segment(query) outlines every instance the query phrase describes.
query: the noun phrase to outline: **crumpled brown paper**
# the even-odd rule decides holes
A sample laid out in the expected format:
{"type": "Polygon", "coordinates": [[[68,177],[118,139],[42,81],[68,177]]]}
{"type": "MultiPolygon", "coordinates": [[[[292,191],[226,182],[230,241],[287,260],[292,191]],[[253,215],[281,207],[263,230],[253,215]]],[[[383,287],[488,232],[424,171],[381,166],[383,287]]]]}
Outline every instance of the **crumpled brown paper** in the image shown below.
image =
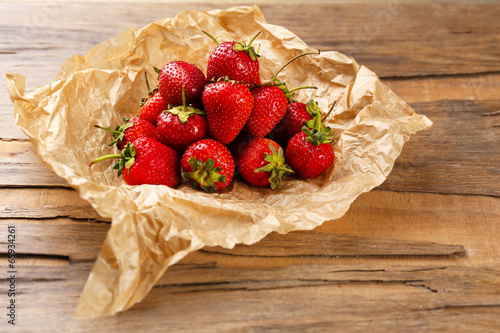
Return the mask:
{"type": "Polygon", "coordinates": [[[253,44],[260,44],[261,77],[267,81],[279,67],[294,56],[314,50],[285,28],[266,23],[263,12],[256,6],[204,12],[190,11],[182,12],[175,17],[157,21],[141,29],[130,29],[96,46],[86,56],[75,56],[64,62],[56,81],[28,94],[24,94],[24,76],[7,74],[9,93],[14,104],[17,124],[29,137],[37,154],[44,164],[64,179],[104,217],[112,218],[112,225],[79,300],[74,316],[83,318],[111,314],[125,310],[143,299],[169,266],[175,264],[187,254],[208,245],[232,248],[236,243],[253,244],[274,230],[280,233],[315,228],[325,221],[340,218],[359,195],[381,184],[387,177],[404,144],[413,133],[430,127],[432,122],[414,111],[382,83],[373,72],[343,54],[330,51],[314,56],[303,57],[291,64],[280,75],[290,88],[306,85],[318,86],[318,90],[301,90],[297,99],[304,102],[313,97],[325,112],[334,100],[338,102],[328,124],[336,131],[335,166],[318,179],[306,181],[288,177],[276,191],[248,186],[238,180],[220,193],[207,194],[182,185],[174,189],[163,186],[127,186],[116,174],[111,164],[101,163],[89,168],[89,161],[114,149],[107,146],[110,134],[93,129],[94,124],[113,127],[122,122],[123,116],[132,117],[138,113],[138,101],[148,94],[143,75],[146,69],[151,80],[156,77],[152,66],[161,67],[170,60],[183,60],[194,63],[206,70],[208,56],[215,45],[201,30],[209,31],[221,41],[236,39],[248,42],[258,30],[263,32],[253,44]]]}

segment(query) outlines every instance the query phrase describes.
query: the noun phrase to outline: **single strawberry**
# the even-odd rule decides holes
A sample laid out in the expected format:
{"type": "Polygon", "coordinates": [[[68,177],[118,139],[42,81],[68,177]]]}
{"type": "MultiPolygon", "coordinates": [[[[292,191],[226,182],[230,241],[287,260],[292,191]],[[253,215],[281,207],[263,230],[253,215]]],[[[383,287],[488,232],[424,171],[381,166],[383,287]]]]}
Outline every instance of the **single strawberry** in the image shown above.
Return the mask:
{"type": "Polygon", "coordinates": [[[145,78],[148,89],[148,98],[143,98],[140,104],[139,118],[143,119],[147,121],[156,126],[157,122],[157,118],[160,113],[168,108],[168,103],[164,100],[159,91],[157,86],[155,89],[151,90],[147,76],[147,72],[145,72],[145,78]]]}
{"type": "Polygon", "coordinates": [[[245,127],[246,132],[253,137],[263,137],[270,133],[272,129],[276,126],[283,117],[286,111],[288,101],[283,91],[278,86],[272,85],[254,87],[251,90],[254,100],[254,105],[245,127]]]}
{"type": "Polygon", "coordinates": [[[242,177],[250,184],[256,186],[270,186],[274,190],[279,186],[282,176],[294,172],[285,163],[283,149],[275,142],[266,138],[254,138],[244,144],[240,152],[234,154],[237,168],[242,177]]]}
{"type": "Polygon", "coordinates": [[[244,126],[253,108],[253,96],[249,89],[243,84],[232,81],[221,81],[207,84],[203,92],[202,99],[207,118],[208,125],[211,136],[223,144],[229,144],[240,132],[244,126]]]}
{"type": "Polygon", "coordinates": [[[118,170],[118,177],[123,176],[124,181],[129,185],[140,185],[144,184],[159,185],[164,185],[173,187],[179,183],[181,178],[180,171],[180,159],[178,154],[172,149],[151,138],[143,137],[132,142],[128,142],[124,149],[122,149],[120,154],[105,155],[92,161],[89,165],[91,166],[96,163],[113,158],[121,158],[113,167],[118,170]]]}
{"type": "Polygon", "coordinates": [[[210,81],[217,81],[218,79],[227,77],[231,80],[237,81],[251,86],[260,84],[260,78],[258,57],[260,57],[251,44],[261,32],[257,33],[248,44],[237,41],[229,41],[220,43],[207,32],[203,31],[210,38],[217,43],[217,47],[213,50],[209,58],[207,68],[207,79],[210,81]]]}
{"type": "Polygon", "coordinates": [[[269,135],[270,139],[274,140],[284,147],[285,147],[289,140],[297,133],[301,132],[302,128],[306,122],[312,119],[319,112],[317,103],[311,100],[307,104],[301,102],[295,101],[288,104],[286,112],[280,123],[278,123],[269,135]]]}
{"type": "Polygon", "coordinates": [[[316,87],[305,86],[289,90],[284,83],[278,80],[277,75],[289,64],[293,61],[301,57],[312,54],[319,54],[316,52],[312,52],[302,54],[293,58],[284,65],[275,73],[270,81],[260,86],[251,89],[254,99],[254,105],[245,127],[246,132],[253,137],[263,137],[269,134],[273,129],[282,119],[285,115],[288,103],[293,100],[294,95],[293,92],[300,89],[306,89],[311,88],[316,89],[316,87]]]}
{"type": "Polygon", "coordinates": [[[156,140],[161,142],[162,140],[160,136],[156,127],[149,122],[143,119],[136,117],[130,119],[130,120],[124,117],[124,125],[118,126],[114,130],[98,125],[94,125],[94,127],[108,131],[112,133],[114,140],[108,145],[113,146],[115,143],[120,150],[124,148],[128,142],[132,142],[139,138],[144,137],[148,137],[156,140]]]}
{"type": "Polygon", "coordinates": [[[178,152],[182,153],[189,145],[206,137],[208,133],[208,127],[204,111],[190,106],[186,106],[186,104],[183,89],[183,105],[171,108],[171,109],[161,112],[158,117],[157,124],[158,131],[163,140],[163,143],[172,148],[178,152]]]}
{"type": "Polygon", "coordinates": [[[331,144],[334,138],[330,128],[324,126],[323,122],[333,110],[335,102],[326,117],[322,120],[320,114],[316,115],[313,119],[309,120],[303,127],[302,131],[294,135],[290,140],[286,149],[286,159],[291,168],[295,171],[298,176],[302,178],[316,178],[325,172],[332,164],[334,160],[334,153],[331,144]]]}
{"type": "Polygon", "coordinates": [[[205,85],[207,81],[205,75],[201,69],[195,65],[182,61],[173,61],[164,65],[159,75],[159,83],[158,87],[161,95],[167,104],[173,106],[182,105],[182,86],[185,90],[186,102],[188,104],[194,103],[200,99],[205,85]]]}
{"type": "Polygon", "coordinates": [[[234,160],[228,148],[214,139],[203,139],[192,144],[187,148],[181,160],[181,165],[184,176],[191,182],[194,187],[202,189],[207,192],[213,192],[227,187],[233,179],[235,168],[234,160]]]}

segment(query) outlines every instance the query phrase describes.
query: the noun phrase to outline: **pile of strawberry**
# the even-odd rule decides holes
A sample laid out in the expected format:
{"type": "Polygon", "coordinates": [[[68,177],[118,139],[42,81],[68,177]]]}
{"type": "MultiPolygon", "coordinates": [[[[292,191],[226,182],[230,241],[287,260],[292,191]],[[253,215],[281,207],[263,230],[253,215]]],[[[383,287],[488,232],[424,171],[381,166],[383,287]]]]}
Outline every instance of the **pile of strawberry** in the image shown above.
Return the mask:
{"type": "Polygon", "coordinates": [[[114,167],[128,185],[159,184],[174,187],[185,179],[195,187],[211,192],[225,188],[230,184],[236,172],[248,183],[255,186],[269,186],[273,189],[277,188],[284,174],[294,173],[301,178],[316,178],[332,165],[334,158],[332,146],[333,138],[331,131],[323,122],[330,112],[323,118],[317,104],[313,100],[306,103],[295,101],[293,92],[299,89],[315,87],[301,87],[289,90],[284,83],[277,79],[278,73],[292,61],[301,56],[320,53],[305,53],[289,61],[268,81],[261,83],[259,71],[259,56],[252,45],[259,33],[248,43],[229,41],[220,43],[208,33],[204,33],[217,43],[208,60],[206,76],[198,66],[180,60],[167,63],[161,70],[154,68],[159,75],[157,89],[151,90],[147,79],[149,97],[142,100],[138,116],[128,119],[114,130],[95,125],[112,133],[114,138],[111,145],[116,144],[121,153],[103,156],[93,161],[89,165],[111,158],[120,158],[114,167]]]}

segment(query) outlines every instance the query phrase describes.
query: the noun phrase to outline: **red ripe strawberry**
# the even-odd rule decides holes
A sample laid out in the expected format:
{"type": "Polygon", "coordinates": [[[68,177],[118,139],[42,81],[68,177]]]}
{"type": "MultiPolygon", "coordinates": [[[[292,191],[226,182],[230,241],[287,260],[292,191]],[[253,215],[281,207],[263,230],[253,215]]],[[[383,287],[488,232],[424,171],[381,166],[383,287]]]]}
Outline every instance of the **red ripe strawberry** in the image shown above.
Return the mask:
{"type": "Polygon", "coordinates": [[[241,42],[230,41],[221,43],[204,31],[204,33],[217,43],[217,47],[212,52],[209,58],[207,68],[207,79],[210,81],[216,81],[221,78],[226,78],[252,86],[256,84],[260,84],[259,63],[257,59],[259,56],[251,44],[261,32],[257,33],[248,44],[241,42]]]}
{"type": "Polygon", "coordinates": [[[143,119],[137,117],[130,119],[130,120],[124,117],[124,125],[118,126],[114,130],[104,127],[97,125],[93,126],[113,133],[114,140],[110,143],[110,147],[111,146],[116,143],[119,149],[123,149],[128,142],[132,142],[139,138],[144,137],[148,137],[154,139],[158,141],[162,141],[160,136],[156,127],[149,122],[143,119]]]}
{"type": "Polygon", "coordinates": [[[235,160],[238,170],[243,178],[250,184],[256,186],[270,186],[273,190],[277,188],[284,174],[293,173],[293,171],[285,164],[285,160],[283,150],[276,142],[265,138],[254,138],[244,144],[241,153],[235,154],[235,160]]]}
{"type": "Polygon", "coordinates": [[[190,106],[186,106],[184,98],[183,105],[172,108],[161,113],[158,117],[157,125],[158,131],[163,140],[162,142],[178,152],[183,152],[189,145],[206,137],[208,133],[208,125],[204,116],[205,112],[190,106]]]}
{"type": "Polygon", "coordinates": [[[296,101],[288,104],[286,112],[280,123],[276,126],[268,137],[285,146],[290,139],[297,133],[301,132],[302,128],[306,122],[310,120],[319,112],[318,109],[317,103],[313,101],[309,101],[307,104],[296,101]]]}
{"type": "Polygon", "coordinates": [[[193,103],[200,99],[204,87],[206,83],[206,77],[200,68],[193,64],[182,61],[173,61],[164,65],[159,75],[159,85],[158,87],[161,95],[167,104],[174,106],[182,104],[182,86],[185,89],[186,103],[189,104],[193,103]]]}
{"type": "Polygon", "coordinates": [[[255,87],[251,91],[254,98],[254,105],[250,116],[245,126],[245,129],[248,134],[253,137],[263,137],[270,133],[272,129],[276,126],[283,117],[287,109],[288,101],[282,89],[274,85],[255,87]]]}
{"type": "Polygon", "coordinates": [[[312,88],[317,89],[313,87],[306,86],[288,90],[285,84],[277,79],[277,75],[289,64],[293,61],[301,57],[312,54],[319,54],[316,52],[311,52],[302,54],[293,58],[284,65],[275,73],[270,81],[261,86],[252,89],[252,93],[254,97],[254,107],[245,127],[247,133],[253,137],[263,137],[269,134],[272,130],[281,120],[285,114],[289,102],[293,101],[293,91],[301,89],[312,88]]]}
{"type": "Polygon", "coordinates": [[[118,178],[121,174],[125,182],[129,185],[140,185],[144,184],[161,185],[172,187],[178,184],[180,180],[180,159],[178,154],[170,148],[153,139],[147,137],[143,137],[127,144],[120,154],[115,154],[103,156],[91,162],[90,166],[101,161],[112,158],[120,158],[113,168],[118,170],[118,178]]]}
{"type": "Polygon", "coordinates": [[[238,135],[244,126],[253,108],[253,97],[251,92],[245,85],[231,81],[222,81],[208,84],[203,91],[202,99],[206,114],[210,133],[214,138],[223,144],[228,144],[238,135]]]}
{"type": "MultiPolygon", "coordinates": [[[[309,120],[303,128],[301,132],[295,134],[289,142],[286,151],[286,159],[291,168],[295,171],[298,176],[302,178],[316,178],[326,171],[332,164],[334,160],[334,153],[331,144],[334,139],[330,128],[324,126],[319,113],[313,119],[309,120]]],[[[333,105],[326,118],[333,109],[333,105]]]]}
{"type": "Polygon", "coordinates": [[[163,98],[157,88],[151,91],[149,84],[146,71],[145,76],[146,82],[148,89],[148,98],[143,99],[140,104],[139,118],[143,119],[151,123],[156,126],[157,122],[157,118],[160,113],[168,108],[168,104],[163,98]]]}
{"type": "Polygon", "coordinates": [[[219,142],[212,139],[203,139],[189,146],[182,157],[181,162],[181,166],[185,176],[195,187],[200,188],[207,192],[213,192],[227,187],[231,182],[234,175],[235,167],[233,158],[228,148],[219,142]]]}

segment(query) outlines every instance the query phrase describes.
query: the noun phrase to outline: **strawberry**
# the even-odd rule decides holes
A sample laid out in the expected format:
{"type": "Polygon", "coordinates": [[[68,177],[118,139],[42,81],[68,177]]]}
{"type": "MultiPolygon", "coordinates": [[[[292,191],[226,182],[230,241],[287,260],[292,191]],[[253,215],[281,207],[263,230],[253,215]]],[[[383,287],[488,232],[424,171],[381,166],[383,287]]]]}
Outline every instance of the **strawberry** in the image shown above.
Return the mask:
{"type": "Polygon", "coordinates": [[[204,116],[205,112],[190,106],[186,106],[183,87],[183,105],[172,108],[159,114],[157,124],[158,132],[163,139],[163,143],[172,148],[178,152],[183,152],[189,145],[206,137],[208,133],[208,126],[204,116]]]}
{"type": "Polygon", "coordinates": [[[299,87],[294,89],[288,90],[285,84],[277,79],[277,75],[289,64],[293,61],[303,56],[311,54],[319,54],[316,52],[312,52],[302,54],[293,58],[284,65],[275,73],[270,81],[258,87],[252,88],[252,92],[254,99],[254,105],[251,113],[245,127],[246,132],[253,137],[263,137],[269,134],[274,127],[278,124],[285,115],[288,103],[293,100],[293,91],[301,89],[312,88],[316,89],[316,87],[299,87]]]}
{"type": "Polygon", "coordinates": [[[207,68],[207,79],[210,81],[217,81],[218,79],[227,77],[228,79],[244,83],[252,86],[260,83],[259,65],[258,58],[259,56],[251,44],[261,32],[257,33],[248,44],[236,41],[229,41],[220,43],[207,32],[203,31],[210,38],[217,43],[217,47],[213,50],[209,58],[207,68]]]}
{"type": "MultiPolygon", "coordinates": [[[[331,144],[334,138],[330,128],[324,126],[321,116],[319,112],[315,117],[307,122],[303,127],[302,131],[294,135],[290,140],[286,149],[286,159],[290,166],[300,178],[315,178],[321,175],[333,164],[334,158],[334,153],[331,144]]],[[[326,117],[331,113],[335,104],[335,102],[326,117]]]]}
{"type": "Polygon", "coordinates": [[[168,108],[168,103],[164,100],[159,91],[158,87],[151,91],[149,84],[146,71],[145,76],[146,82],[148,89],[148,98],[143,98],[140,104],[139,118],[143,119],[151,123],[156,126],[157,122],[157,118],[160,113],[168,108]]]}
{"type": "Polygon", "coordinates": [[[170,148],[153,139],[146,137],[136,139],[133,143],[128,142],[124,149],[122,149],[120,154],[116,154],[106,155],[92,161],[89,166],[107,159],[114,158],[120,158],[113,168],[118,170],[118,177],[123,176],[124,181],[129,185],[140,185],[144,184],[163,185],[173,187],[179,183],[180,179],[180,159],[178,154],[170,148]]]}
{"type": "Polygon", "coordinates": [[[223,144],[228,144],[237,136],[244,126],[253,108],[253,96],[249,89],[243,84],[232,81],[221,81],[207,84],[203,92],[202,99],[206,114],[210,135],[223,144]]]}
{"type": "Polygon", "coordinates": [[[97,125],[93,126],[110,132],[113,134],[114,139],[109,145],[111,146],[116,143],[117,146],[120,150],[124,148],[128,142],[132,142],[139,138],[144,137],[148,137],[159,141],[163,141],[160,136],[156,127],[149,122],[143,119],[136,117],[130,119],[130,120],[124,117],[124,124],[121,126],[117,126],[114,130],[104,127],[97,125]]]}
{"type": "Polygon", "coordinates": [[[213,192],[227,187],[231,182],[234,175],[235,167],[233,158],[228,148],[219,142],[212,139],[203,139],[192,144],[187,148],[181,160],[181,166],[185,177],[191,182],[194,187],[200,188],[207,192],[213,192]]]}
{"type": "Polygon", "coordinates": [[[286,111],[288,101],[282,89],[274,85],[254,87],[251,90],[254,100],[254,105],[245,127],[246,132],[253,137],[263,137],[270,133],[272,129],[276,126],[283,117],[286,111]]]}
{"type": "Polygon", "coordinates": [[[256,186],[270,186],[273,190],[277,188],[284,174],[293,173],[293,171],[285,164],[285,160],[283,150],[276,142],[266,138],[254,138],[249,141],[245,142],[239,153],[234,154],[237,167],[240,174],[249,184],[256,186]]]}
{"type": "Polygon", "coordinates": [[[270,134],[269,138],[274,140],[285,147],[288,142],[295,134],[300,132],[305,122],[310,120],[319,112],[318,107],[316,102],[310,100],[307,104],[295,101],[288,104],[286,112],[280,123],[276,126],[270,134]]]}
{"type": "Polygon", "coordinates": [[[195,102],[200,99],[204,87],[207,81],[205,76],[201,69],[195,65],[182,61],[173,61],[164,65],[159,75],[159,85],[158,87],[161,95],[167,104],[173,106],[182,105],[182,87],[186,88],[185,89],[186,104],[190,104],[195,102]]]}

